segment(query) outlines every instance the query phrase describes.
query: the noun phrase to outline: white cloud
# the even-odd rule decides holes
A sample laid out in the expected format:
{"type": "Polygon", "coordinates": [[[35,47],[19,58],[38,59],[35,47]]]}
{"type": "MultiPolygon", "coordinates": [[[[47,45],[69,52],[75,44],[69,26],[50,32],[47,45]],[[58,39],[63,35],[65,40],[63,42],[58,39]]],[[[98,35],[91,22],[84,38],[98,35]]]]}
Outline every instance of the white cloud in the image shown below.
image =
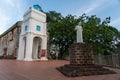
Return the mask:
{"type": "Polygon", "coordinates": [[[16,22],[22,19],[23,13],[23,8],[24,10],[23,6],[24,8],[23,4],[24,6],[23,0],[4,0],[3,3],[3,5],[7,6],[4,8],[6,9],[3,9],[4,7],[1,6],[0,11],[0,35],[2,33],[10,27],[16,22]]]}
{"type": "MultiPolygon", "coordinates": [[[[4,32],[6,30],[6,26],[10,19],[10,17],[6,15],[2,12],[0,12],[0,34],[4,32]]],[[[1,11],[1,10],[0,9],[0,11],[1,11]]]]}
{"type": "Polygon", "coordinates": [[[111,23],[109,24],[114,25],[120,24],[120,18],[118,18],[112,21],[111,22],[111,23]]]}
{"type": "Polygon", "coordinates": [[[89,7],[83,11],[85,12],[83,13],[87,13],[86,14],[96,10],[98,9],[98,10],[106,5],[106,4],[108,0],[98,0],[100,1],[97,0],[93,2],[89,5],[88,4],[89,7]]]}
{"type": "Polygon", "coordinates": [[[6,0],[6,1],[10,6],[15,7],[15,1],[17,0],[6,0]]]}
{"type": "Polygon", "coordinates": [[[98,8],[101,4],[92,4],[89,6],[90,7],[86,9],[82,12],[86,13],[86,14],[91,12],[98,8]]]}
{"type": "Polygon", "coordinates": [[[87,3],[89,4],[83,3],[86,5],[82,6],[78,11],[80,11],[76,13],[79,14],[83,14],[84,13],[89,14],[93,12],[101,11],[111,5],[111,4],[117,2],[114,0],[110,0],[112,1],[106,0],[92,0],[87,3]]]}

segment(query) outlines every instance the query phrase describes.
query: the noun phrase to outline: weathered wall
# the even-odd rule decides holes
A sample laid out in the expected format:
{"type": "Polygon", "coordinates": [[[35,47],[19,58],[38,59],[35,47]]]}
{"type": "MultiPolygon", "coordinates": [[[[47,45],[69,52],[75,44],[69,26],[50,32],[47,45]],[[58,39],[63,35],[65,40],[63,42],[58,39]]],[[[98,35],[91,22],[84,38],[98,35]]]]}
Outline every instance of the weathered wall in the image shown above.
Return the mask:
{"type": "Polygon", "coordinates": [[[17,56],[18,46],[19,41],[19,37],[21,30],[22,21],[20,21],[15,24],[1,35],[0,36],[0,53],[3,57],[4,55],[4,58],[15,57],[17,56]]]}

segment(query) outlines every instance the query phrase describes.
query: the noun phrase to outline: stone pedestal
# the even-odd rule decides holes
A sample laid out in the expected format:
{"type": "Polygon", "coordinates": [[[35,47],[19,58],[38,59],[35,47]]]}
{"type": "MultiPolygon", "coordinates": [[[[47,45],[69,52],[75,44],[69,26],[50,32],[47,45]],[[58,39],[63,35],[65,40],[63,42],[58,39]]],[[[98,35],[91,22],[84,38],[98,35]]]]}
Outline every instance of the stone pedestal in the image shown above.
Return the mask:
{"type": "Polygon", "coordinates": [[[91,75],[110,74],[114,74],[115,72],[108,69],[102,67],[102,66],[94,64],[94,57],[93,50],[91,45],[86,43],[75,43],[71,45],[69,49],[70,57],[70,64],[67,64],[63,66],[57,68],[60,72],[69,77],[84,76],[91,75]]]}
{"type": "Polygon", "coordinates": [[[92,46],[88,44],[82,43],[76,43],[72,45],[71,45],[69,49],[70,57],[70,65],[75,66],[84,66],[93,65],[94,63],[92,46]]]}

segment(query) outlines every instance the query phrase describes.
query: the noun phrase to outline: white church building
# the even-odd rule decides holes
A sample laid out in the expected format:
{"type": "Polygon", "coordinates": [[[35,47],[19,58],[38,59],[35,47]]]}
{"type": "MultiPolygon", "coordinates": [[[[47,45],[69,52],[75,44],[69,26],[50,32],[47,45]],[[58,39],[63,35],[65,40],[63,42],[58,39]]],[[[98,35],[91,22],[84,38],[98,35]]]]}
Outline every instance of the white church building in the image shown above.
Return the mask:
{"type": "Polygon", "coordinates": [[[40,6],[38,5],[34,5],[34,6],[29,8],[29,9],[24,15],[23,21],[19,21],[14,25],[6,31],[1,35],[0,36],[0,52],[4,57],[15,56],[17,60],[29,61],[36,60],[47,60],[47,31],[46,14],[43,12],[42,11],[40,6]],[[12,38],[12,39],[9,38],[13,37],[12,38]]]}

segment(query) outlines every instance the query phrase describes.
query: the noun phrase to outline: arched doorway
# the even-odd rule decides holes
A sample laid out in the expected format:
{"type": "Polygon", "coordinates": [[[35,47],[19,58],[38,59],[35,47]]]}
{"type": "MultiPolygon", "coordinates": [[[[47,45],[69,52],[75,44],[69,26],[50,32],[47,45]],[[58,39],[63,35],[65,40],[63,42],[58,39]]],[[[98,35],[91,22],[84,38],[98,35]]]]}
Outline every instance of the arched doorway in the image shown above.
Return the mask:
{"type": "Polygon", "coordinates": [[[39,59],[40,57],[41,45],[41,41],[43,40],[39,37],[34,37],[33,42],[32,54],[32,58],[35,59],[39,59]]]}

